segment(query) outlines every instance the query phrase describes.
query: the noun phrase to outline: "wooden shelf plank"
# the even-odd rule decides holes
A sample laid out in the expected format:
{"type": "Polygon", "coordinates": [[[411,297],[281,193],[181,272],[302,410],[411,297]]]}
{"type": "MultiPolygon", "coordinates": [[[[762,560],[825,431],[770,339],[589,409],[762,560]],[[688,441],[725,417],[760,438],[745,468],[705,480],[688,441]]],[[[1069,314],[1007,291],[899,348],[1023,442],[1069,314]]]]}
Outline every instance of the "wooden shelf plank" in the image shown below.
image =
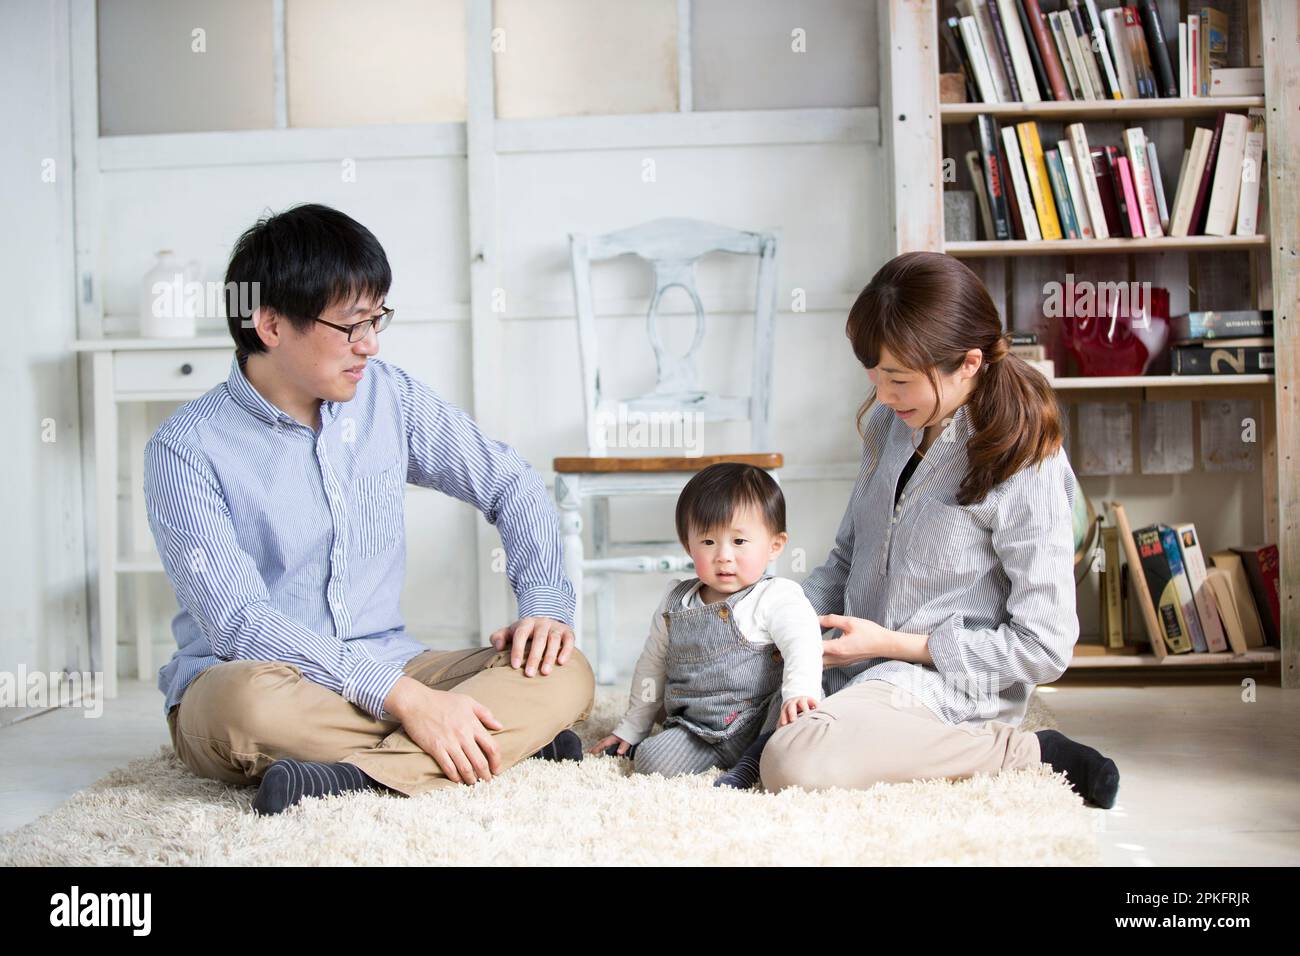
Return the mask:
{"type": "Polygon", "coordinates": [[[1177,655],[1168,655],[1160,660],[1153,654],[1075,654],[1069,667],[1073,669],[1131,668],[1140,667],[1177,668],[1205,666],[1256,666],[1281,661],[1280,649],[1270,647],[1253,648],[1242,655],[1230,653],[1193,653],[1177,655]]]}
{"type": "Polygon", "coordinates": [[[1059,120],[1072,122],[1078,120],[1125,120],[1145,118],[1153,119],[1210,116],[1226,110],[1232,111],[1264,106],[1264,98],[1260,96],[1236,97],[1162,98],[1150,99],[989,104],[981,103],[940,104],[940,115],[942,124],[966,123],[983,113],[1011,123],[1030,119],[1059,120]]]}
{"type": "Polygon", "coordinates": [[[1271,385],[1274,381],[1273,374],[1242,374],[1238,375],[1196,375],[1077,377],[1060,377],[1049,380],[1055,390],[1086,390],[1165,387],[1181,387],[1271,385]]]}
{"type": "Polygon", "coordinates": [[[1197,235],[1185,237],[1038,240],[982,240],[945,243],[943,251],[957,258],[975,258],[1007,256],[1077,254],[1113,254],[1176,251],[1209,251],[1249,249],[1267,247],[1267,235],[1222,237],[1197,235]]]}

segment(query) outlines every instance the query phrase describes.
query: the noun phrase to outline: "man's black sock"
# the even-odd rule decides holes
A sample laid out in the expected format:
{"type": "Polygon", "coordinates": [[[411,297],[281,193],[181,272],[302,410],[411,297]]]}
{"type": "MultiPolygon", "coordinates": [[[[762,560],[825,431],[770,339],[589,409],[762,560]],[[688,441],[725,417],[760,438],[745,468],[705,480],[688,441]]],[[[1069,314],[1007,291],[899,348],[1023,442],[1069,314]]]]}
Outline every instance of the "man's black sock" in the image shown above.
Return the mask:
{"type": "Polygon", "coordinates": [[[581,740],[575,732],[566,729],[561,731],[553,740],[531,756],[554,761],[561,761],[566,760],[581,761],[583,754],[581,740]]]}
{"type": "Polygon", "coordinates": [[[263,776],[253,804],[254,813],[265,815],[278,814],[307,796],[318,797],[363,790],[384,790],[388,789],[362,772],[357,766],[344,763],[320,763],[281,759],[272,763],[263,776]]]}
{"type": "Polygon", "coordinates": [[[752,789],[759,779],[759,770],[762,750],[774,732],[768,732],[759,736],[742,755],[737,764],[713,782],[715,787],[730,787],[738,789],[752,789]]]}
{"type": "Polygon", "coordinates": [[[1120,776],[1116,764],[1095,749],[1074,741],[1055,730],[1036,731],[1040,744],[1042,761],[1050,765],[1054,771],[1063,772],[1076,792],[1098,807],[1108,809],[1114,806],[1118,790],[1120,776]]]}

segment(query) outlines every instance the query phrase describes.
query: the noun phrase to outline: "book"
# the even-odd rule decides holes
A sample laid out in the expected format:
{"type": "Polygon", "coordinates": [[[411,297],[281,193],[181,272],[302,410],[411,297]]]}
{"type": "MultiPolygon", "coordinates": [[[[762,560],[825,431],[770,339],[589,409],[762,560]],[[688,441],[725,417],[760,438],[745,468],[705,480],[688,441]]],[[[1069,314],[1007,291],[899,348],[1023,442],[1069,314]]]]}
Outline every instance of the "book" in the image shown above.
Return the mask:
{"type": "Polygon", "coordinates": [[[1161,524],[1157,526],[1161,545],[1168,563],[1171,579],[1194,652],[1203,653],[1207,652],[1208,648],[1183,560],[1179,536],[1173,527],[1161,524]]]}
{"type": "Polygon", "coordinates": [[[1207,571],[1202,550],[1194,524],[1184,522],[1174,527],[1182,555],[1184,568],[1208,652],[1223,652],[1229,650],[1216,599],[1206,580],[1207,571]]]}
{"type": "Polygon", "coordinates": [[[1008,126],[1001,129],[1005,155],[1013,190],[1021,213],[1021,221],[1025,240],[1040,241],[1042,236],[1034,206],[1016,133],[1014,127],[1008,126]]]}
{"type": "Polygon", "coordinates": [[[1180,98],[1190,97],[1189,88],[1188,26],[1185,21],[1178,24],[1178,72],[1179,94],[1180,98]]]}
{"type": "Polygon", "coordinates": [[[1008,354],[1014,355],[1027,361],[1041,361],[1046,359],[1046,347],[1041,344],[1035,344],[1019,345],[1013,344],[1008,346],[1008,354]]]}
{"type": "Polygon", "coordinates": [[[1145,236],[1144,225],[1144,220],[1139,199],[1137,195],[1135,182],[1128,158],[1120,155],[1116,160],[1120,178],[1120,187],[1123,191],[1124,203],[1128,213],[1130,232],[1135,239],[1145,236]]]}
{"type": "Polygon", "coordinates": [[[1080,57],[1087,75],[1094,99],[1102,100],[1111,98],[1106,88],[1096,53],[1093,48],[1091,35],[1086,26],[1084,17],[1078,0],[1068,0],[1068,17],[1071,22],[1072,31],[1076,39],[1080,57]]]}
{"type": "MultiPolygon", "coordinates": [[[[1170,224],[1169,210],[1166,200],[1166,196],[1156,147],[1153,141],[1147,140],[1145,145],[1147,156],[1147,166],[1152,183],[1157,207],[1159,222],[1162,229],[1167,231],[1170,224]]],[[[1184,153],[1184,162],[1187,157],[1184,153]]]]}
{"type": "Polygon", "coordinates": [[[1125,25],[1124,12],[1122,8],[1111,8],[1100,11],[1114,57],[1117,76],[1123,99],[1139,98],[1139,94],[1135,66],[1125,25]]]}
{"type": "Polygon", "coordinates": [[[1249,118],[1249,127],[1246,134],[1241,171],[1241,179],[1236,217],[1236,234],[1246,236],[1257,235],[1264,147],[1264,123],[1262,115],[1252,114],[1249,118]]]}
{"type": "Polygon", "coordinates": [[[1273,332],[1273,314],[1271,310],[1231,310],[1227,311],[1203,310],[1181,314],[1170,318],[1170,335],[1176,342],[1197,340],[1271,336],[1273,332]]]}
{"type": "Polygon", "coordinates": [[[1147,156],[1145,132],[1139,127],[1131,127],[1124,131],[1126,149],[1142,222],[1142,231],[1145,236],[1156,238],[1164,235],[1160,222],[1159,212],[1154,191],[1154,186],[1147,156]]]}
{"type": "Polygon", "coordinates": [[[1067,101],[1071,98],[1062,65],[1059,59],[1047,20],[1040,7],[1039,0],[1021,0],[1027,14],[1036,44],[1039,50],[1053,98],[1058,101],[1067,101]]]}
{"type": "Polygon", "coordinates": [[[1188,227],[1188,235],[1203,234],[1207,205],[1226,113],[1220,113],[1217,118],[1214,132],[1210,141],[1201,180],[1196,192],[1188,227]]]}
{"type": "Polygon", "coordinates": [[[1202,95],[1200,82],[1201,66],[1200,33],[1200,19],[1198,14],[1192,13],[1187,20],[1189,75],[1189,97],[1198,97],[1202,95]]]}
{"type": "Polygon", "coordinates": [[[1178,237],[1187,236],[1190,230],[1192,214],[1210,149],[1212,132],[1204,128],[1197,128],[1194,133],[1186,164],[1177,187],[1169,232],[1171,236],[1178,237]]]}
{"type": "Polygon", "coordinates": [[[1080,45],[1079,34],[1074,19],[1073,12],[1067,9],[1056,14],[1059,19],[1061,34],[1074,67],[1075,74],[1084,100],[1096,100],[1102,98],[1100,94],[1094,87],[1088,61],[1084,54],[1084,47],[1080,45]]]}
{"type": "Polygon", "coordinates": [[[1042,100],[1035,71],[1029,51],[1029,47],[1032,43],[1032,37],[1027,38],[1019,13],[1020,7],[1016,0],[996,0],[997,6],[1013,65],[1021,99],[1025,102],[1038,102],[1042,100]]]}
{"type": "Polygon", "coordinates": [[[1210,70],[1209,96],[1264,96],[1264,79],[1262,67],[1251,67],[1233,68],[1221,67],[1210,70]]]}
{"type": "Polygon", "coordinates": [[[992,26],[987,6],[987,0],[957,0],[956,7],[960,13],[972,16],[975,23],[979,43],[984,55],[997,99],[992,102],[1011,102],[1010,88],[992,32],[992,26]]]}
{"type": "MultiPolygon", "coordinates": [[[[1110,234],[1097,185],[1091,153],[1084,124],[1074,123],[1066,126],[1065,131],[1069,139],[1069,150],[1073,156],[1078,182],[1083,198],[1082,206],[1086,207],[1088,220],[1093,237],[1100,239],[1109,238],[1110,234]]],[[[1067,149],[1063,146],[1062,150],[1063,156],[1067,149]]]]}
{"type": "Polygon", "coordinates": [[[1156,0],[1138,0],[1138,13],[1145,32],[1146,42],[1156,77],[1158,95],[1166,97],[1174,97],[1178,95],[1178,88],[1169,56],[1167,40],[1160,18],[1159,8],[1156,0]]]}
{"type": "Polygon", "coordinates": [[[1038,344],[1038,336],[1036,332],[1028,331],[1013,331],[1008,333],[1008,338],[1010,346],[1029,345],[1038,344]]]}
{"type": "Polygon", "coordinates": [[[1261,621],[1266,642],[1275,646],[1280,646],[1279,555],[1277,546],[1269,544],[1230,549],[1241,557],[1261,621]]]}
{"type": "Polygon", "coordinates": [[[1185,576],[1175,577],[1171,568],[1170,557],[1166,554],[1159,527],[1154,524],[1135,530],[1132,534],[1139,557],[1139,565],[1155,609],[1161,636],[1172,654],[1188,653],[1193,650],[1188,624],[1184,616],[1182,602],[1177,586],[1180,579],[1185,583],[1185,576]]]}
{"type": "Polygon", "coordinates": [[[1053,240],[1062,238],[1060,223],[1057,216],[1036,122],[1026,121],[1015,125],[1019,139],[1033,201],[1043,239],[1053,240]]]}
{"type": "Polygon", "coordinates": [[[1249,650],[1246,640],[1244,627],[1234,599],[1230,574],[1222,568],[1212,566],[1207,569],[1206,582],[1216,602],[1224,632],[1232,653],[1243,654],[1249,650]]]}
{"type": "Polygon", "coordinates": [[[980,156],[978,150],[970,150],[965,154],[965,158],[980,212],[984,238],[990,240],[996,238],[990,200],[985,181],[983,165],[980,160],[980,156]]]}
{"type": "Polygon", "coordinates": [[[1091,40],[1091,45],[1102,65],[1106,83],[1107,94],[1111,98],[1118,99],[1123,97],[1117,73],[1104,26],[1095,0],[1086,0],[1083,11],[1091,40]]]}
{"type": "Polygon", "coordinates": [[[1018,17],[1025,40],[1025,45],[1034,74],[1038,91],[1042,100],[1050,100],[1054,99],[1053,93],[1031,21],[1023,0],[1012,0],[1012,4],[1018,17]]]}
{"type": "MultiPolygon", "coordinates": [[[[1161,621],[1157,615],[1155,603],[1143,569],[1142,558],[1123,505],[1114,501],[1106,503],[1112,515],[1112,522],[1119,532],[1119,541],[1124,551],[1127,563],[1129,591],[1132,599],[1136,604],[1154,654],[1159,659],[1164,659],[1172,650],[1167,646],[1161,621]]],[[[1244,568],[1241,572],[1244,581],[1244,568]]]]}
{"type": "Polygon", "coordinates": [[[1157,94],[1155,77],[1140,20],[1136,9],[1130,6],[1122,7],[1124,14],[1124,25],[1139,89],[1139,95],[1144,98],[1155,98],[1157,94]]]}
{"type": "Polygon", "coordinates": [[[1214,552],[1209,556],[1214,567],[1223,569],[1227,578],[1233,601],[1233,605],[1240,619],[1247,649],[1265,646],[1265,639],[1263,625],[1256,605],[1242,557],[1232,550],[1214,552]]]}
{"type": "Polygon", "coordinates": [[[953,59],[962,71],[965,82],[967,101],[973,103],[982,101],[976,83],[974,70],[962,38],[959,18],[949,17],[944,22],[944,27],[939,31],[953,59]]]}
{"type": "Polygon", "coordinates": [[[1075,218],[1080,238],[1089,239],[1096,238],[1083,192],[1083,188],[1077,172],[1072,146],[1068,141],[1063,140],[1058,142],[1058,153],[1064,174],[1065,183],[1068,190],[1071,208],[1075,218]]]}
{"type": "Polygon", "coordinates": [[[1209,96],[1209,81],[1212,69],[1228,67],[1228,20],[1226,14],[1212,7],[1201,7],[1199,11],[1200,47],[1199,54],[1199,68],[1200,96],[1209,96]]]}
{"type": "Polygon", "coordinates": [[[1241,177],[1241,170],[1245,152],[1248,120],[1245,115],[1234,113],[1224,113],[1222,123],[1222,128],[1215,170],[1205,220],[1204,235],[1229,236],[1234,231],[1241,177]]]}
{"type": "Polygon", "coordinates": [[[1248,340],[1227,340],[1174,346],[1171,351],[1171,373],[1177,375],[1272,374],[1275,370],[1275,353],[1271,340],[1252,339],[1248,340]],[[1267,345],[1250,345],[1234,344],[1242,341],[1262,342],[1269,341],[1267,345]]]}
{"type": "Polygon", "coordinates": [[[1119,206],[1115,194],[1113,181],[1105,149],[1100,147],[1089,147],[1089,153],[1092,164],[1094,182],[1102,209],[1108,235],[1115,238],[1125,235],[1119,211],[1119,206]]]}
{"type": "Polygon", "coordinates": [[[992,115],[980,114],[975,120],[975,138],[984,174],[984,184],[987,194],[993,230],[992,237],[996,239],[1012,239],[1010,211],[1008,207],[1004,172],[999,163],[998,135],[996,123],[992,115]]]}
{"type": "Polygon", "coordinates": [[[1074,59],[1069,50],[1063,30],[1059,11],[1052,11],[1046,15],[1054,49],[1063,71],[1071,100],[1083,100],[1083,94],[1074,65],[1074,59]]]}
{"type": "Polygon", "coordinates": [[[1082,238],[1073,209],[1058,149],[1049,149],[1044,155],[1050,184],[1062,233],[1065,238],[1072,239],[1082,238]]]}
{"type": "Polygon", "coordinates": [[[1119,530],[1112,526],[1103,526],[1101,530],[1103,559],[1107,575],[1101,587],[1102,617],[1102,633],[1106,647],[1121,648],[1125,644],[1126,631],[1123,613],[1121,586],[1123,582],[1121,573],[1119,530]]]}
{"type": "Polygon", "coordinates": [[[992,78],[982,44],[979,38],[976,24],[973,16],[961,16],[959,20],[959,27],[968,56],[974,71],[974,78],[978,87],[981,100],[986,103],[998,103],[999,99],[992,78]]]}
{"type": "Polygon", "coordinates": [[[1002,67],[1002,72],[1006,79],[1008,100],[1014,102],[1022,102],[1023,98],[1014,65],[997,0],[971,0],[972,3],[983,6],[989,19],[995,50],[1002,67]]]}

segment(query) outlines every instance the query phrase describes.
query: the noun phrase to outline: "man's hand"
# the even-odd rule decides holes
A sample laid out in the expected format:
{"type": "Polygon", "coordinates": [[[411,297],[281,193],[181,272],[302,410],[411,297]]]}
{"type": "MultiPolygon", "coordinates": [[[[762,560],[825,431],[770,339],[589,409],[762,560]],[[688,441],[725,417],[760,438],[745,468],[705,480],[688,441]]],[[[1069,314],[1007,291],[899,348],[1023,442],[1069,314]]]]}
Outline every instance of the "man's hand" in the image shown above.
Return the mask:
{"type": "Polygon", "coordinates": [[[806,696],[792,698],[783,702],[778,726],[784,726],[791,722],[804,713],[817,709],[817,702],[814,698],[806,696]]]}
{"type": "Polygon", "coordinates": [[[399,719],[406,734],[423,750],[435,759],[449,780],[459,783],[472,784],[478,780],[489,780],[500,770],[500,755],[490,731],[504,728],[487,707],[467,695],[433,689],[408,676],[402,676],[385,700],[384,709],[399,719]]]}
{"type": "Polygon", "coordinates": [[[539,668],[542,675],[548,675],[555,664],[564,665],[570,657],[575,638],[572,628],[562,622],[546,617],[526,617],[496,631],[490,637],[490,642],[498,650],[503,650],[508,643],[511,648],[511,667],[518,670],[525,662],[525,652],[527,651],[525,674],[530,677],[537,675],[539,668]]]}

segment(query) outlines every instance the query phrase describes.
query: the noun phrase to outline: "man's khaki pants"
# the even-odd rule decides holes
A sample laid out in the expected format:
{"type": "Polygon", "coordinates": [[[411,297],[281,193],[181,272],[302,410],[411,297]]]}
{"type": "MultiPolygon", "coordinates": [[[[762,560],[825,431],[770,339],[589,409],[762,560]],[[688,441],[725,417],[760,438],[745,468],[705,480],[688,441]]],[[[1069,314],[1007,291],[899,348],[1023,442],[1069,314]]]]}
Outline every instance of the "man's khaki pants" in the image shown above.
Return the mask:
{"type": "Polygon", "coordinates": [[[776,730],[764,748],[759,769],[765,790],[776,792],[790,786],[814,791],[833,788],[866,789],[879,782],[893,783],[927,779],[956,779],[1034,766],[1042,762],[1038,738],[1007,723],[992,721],[976,727],[948,724],[906,690],[884,681],[871,680],[844,688],[824,699],[817,709],[776,730]]]}
{"type": "MultiPolygon", "coordinates": [[[[168,717],[174,748],[181,761],[196,775],[242,785],[256,783],[272,762],[284,758],[326,763],[349,762],[380,783],[410,797],[436,788],[461,785],[448,780],[436,761],[411,740],[397,722],[376,719],[335,692],[307,679],[296,666],[277,662],[242,660],[212,665],[193,680],[168,717]]],[[[407,675],[432,688],[466,694],[487,707],[504,727],[492,733],[504,769],[537,752],[560,732],[589,715],[594,701],[594,677],[587,659],[574,648],[566,664],[553,666],[549,675],[528,676],[510,667],[509,652],[488,647],[469,650],[422,652],[403,667],[407,675]]]]}

